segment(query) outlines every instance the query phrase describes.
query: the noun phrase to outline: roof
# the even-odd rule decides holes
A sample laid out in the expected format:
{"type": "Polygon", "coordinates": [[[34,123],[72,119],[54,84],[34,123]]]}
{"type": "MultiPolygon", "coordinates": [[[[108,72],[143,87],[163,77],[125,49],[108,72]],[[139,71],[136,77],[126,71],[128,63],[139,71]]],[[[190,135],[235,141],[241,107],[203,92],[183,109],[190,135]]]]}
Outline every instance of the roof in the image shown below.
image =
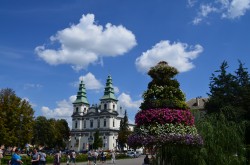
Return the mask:
{"type": "Polygon", "coordinates": [[[208,101],[208,98],[196,97],[198,98],[193,98],[186,102],[189,108],[191,109],[195,109],[204,110],[205,103],[208,101]]]}

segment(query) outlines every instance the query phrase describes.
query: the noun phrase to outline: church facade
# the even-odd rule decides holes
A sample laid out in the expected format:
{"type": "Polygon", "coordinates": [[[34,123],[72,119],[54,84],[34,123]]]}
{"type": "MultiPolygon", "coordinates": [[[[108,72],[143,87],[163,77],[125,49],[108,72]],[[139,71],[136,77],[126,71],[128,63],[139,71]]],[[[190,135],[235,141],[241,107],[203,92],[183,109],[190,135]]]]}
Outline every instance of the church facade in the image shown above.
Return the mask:
{"type": "MultiPolygon", "coordinates": [[[[120,105],[119,107],[119,102],[116,97],[114,93],[114,89],[112,83],[112,79],[109,75],[106,82],[106,88],[105,86],[104,94],[100,99],[100,104],[90,105],[87,99],[85,85],[83,81],[80,82],[76,100],[73,103],[72,126],[70,134],[71,134],[70,147],[69,149],[77,151],[84,151],[88,150],[93,149],[94,137],[95,131],[99,130],[100,137],[103,141],[102,150],[118,150],[118,141],[117,143],[119,129],[120,125],[120,121],[123,119],[125,111],[120,105]]],[[[129,124],[129,128],[133,131],[134,124],[129,124]]]]}

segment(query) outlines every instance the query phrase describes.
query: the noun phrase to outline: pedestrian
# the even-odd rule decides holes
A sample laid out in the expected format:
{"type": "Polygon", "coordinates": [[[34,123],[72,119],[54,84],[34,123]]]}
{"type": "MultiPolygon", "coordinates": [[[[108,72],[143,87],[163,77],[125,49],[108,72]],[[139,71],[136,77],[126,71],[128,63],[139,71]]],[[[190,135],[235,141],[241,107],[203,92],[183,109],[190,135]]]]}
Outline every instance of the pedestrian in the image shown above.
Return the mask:
{"type": "Polygon", "coordinates": [[[144,164],[142,165],[149,165],[150,163],[150,161],[148,155],[146,155],[144,159],[144,164]]]}
{"type": "Polygon", "coordinates": [[[94,165],[96,165],[98,155],[97,151],[94,150],[92,154],[93,160],[94,165]]]}
{"type": "Polygon", "coordinates": [[[73,162],[74,164],[75,165],[76,159],[76,152],[73,150],[71,153],[71,158],[70,162],[73,162]]]}
{"type": "Polygon", "coordinates": [[[115,151],[112,151],[111,156],[112,163],[115,164],[115,151]]]}
{"type": "Polygon", "coordinates": [[[60,165],[60,155],[59,151],[56,151],[55,155],[54,153],[54,163],[52,164],[56,165],[60,165]]]}
{"type": "Polygon", "coordinates": [[[68,153],[67,156],[67,165],[69,165],[71,157],[70,158],[70,153],[68,153]]]}
{"type": "Polygon", "coordinates": [[[4,145],[1,145],[0,150],[0,165],[1,165],[1,159],[2,161],[4,150],[3,152],[4,148],[4,145]]]}
{"type": "Polygon", "coordinates": [[[87,154],[88,156],[87,155],[88,159],[88,165],[91,165],[92,152],[89,150],[87,154]]]}
{"type": "Polygon", "coordinates": [[[36,148],[33,149],[33,150],[31,163],[33,164],[31,165],[39,165],[40,156],[39,153],[38,153],[36,148]]]}
{"type": "Polygon", "coordinates": [[[10,164],[13,165],[19,165],[23,164],[23,161],[20,159],[22,159],[20,155],[18,154],[20,154],[20,150],[17,148],[15,148],[14,153],[12,156],[11,161],[10,159],[10,164]]]}
{"type": "Polygon", "coordinates": [[[46,165],[46,154],[42,151],[39,152],[40,158],[40,165],[46,165]]]}

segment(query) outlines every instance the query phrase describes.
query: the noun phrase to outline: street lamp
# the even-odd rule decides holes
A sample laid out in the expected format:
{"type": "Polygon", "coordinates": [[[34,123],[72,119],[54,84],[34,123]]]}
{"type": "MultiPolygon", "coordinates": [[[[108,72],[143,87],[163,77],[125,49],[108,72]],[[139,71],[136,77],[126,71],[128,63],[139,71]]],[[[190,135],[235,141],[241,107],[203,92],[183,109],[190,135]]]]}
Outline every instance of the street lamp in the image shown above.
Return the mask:
{"type": "Polygon", "coordinates": [[[18,148],[20,148],[20,144],[21,134],[22,124],[23,118],[23,114],[21,114],[19,120],[20,118],[20,128],[19,135],[18,144],[18,148]]]}

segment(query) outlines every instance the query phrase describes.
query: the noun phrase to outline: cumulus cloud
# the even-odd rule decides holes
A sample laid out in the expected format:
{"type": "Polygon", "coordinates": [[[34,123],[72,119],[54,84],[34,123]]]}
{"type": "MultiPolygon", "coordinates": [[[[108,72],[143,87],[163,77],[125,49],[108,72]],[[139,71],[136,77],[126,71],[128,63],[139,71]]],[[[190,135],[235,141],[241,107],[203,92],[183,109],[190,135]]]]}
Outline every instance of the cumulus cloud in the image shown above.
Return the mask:
{"type": "Polygon", "coordinates": [[[53,109],[49,108],[50,107],[43,106],[41,109],[42,115],[47,117],[47,118],[64,119],[68,122],[69,127],[71,127],[71,122],[72,124],[71,117],[73,111],[72,110],[72,104],[74,100],[75,102],[76,96],[71,96],[68,100],[64,100],[60,101],[57,102],[57,107],[53,109]]]}
{"type": "MultiPolygon", "coordinates": [[[[245,14],[250,8],[250,0],[217,0],[213,2],[211,2],[208,4],[200,4],[199,9],[199,10],[196,17],[193,19],[192,23],[195,25],[199,24],[202,22],[207,20],[208,16],[212,14],[216,14],[220,15],[221,18],[228,19],[235,19],[245,15],[245,14]]],[[[193,2],[191,6],[189,1],[188,0],[188,5],[193,8],[194,4],[193,2]]]]}
{"type": "Polygon", "coordinates": [[[188,46],[188,44],[179,42],[170,43],[170,41],[166,40],[165,41],[161,41],[155,45],[152,49],[148,50],[145,52],[143,52],[141,56],[137,58],[135,63],[138,71],[142,72],[146,72],[151,68],[149,67],[155,66],[158,62],[162,61],[166,61],[170,65],[178,69],[179,72],[184,72],[189,70],[193,68],[194,66],[191,61],[192,60],[198,57],[199,54],[203,51],[203,47],[202,46],[198,44],[194,46],[188,46]]]}
{"type": "Polygon", "coordinates": [[[60,47],[56,49],[50,49],[43,45],[35,47],[35,51],[41,59],[52,65],[65,64],[71,64],[74,69],[78,70],[87,68],[90,63],[96,63],[104,57],[108,57],[110,56],[114,57],[119,56],[124,54],[134,47],[137,43],[134,34],[123,26],[121,25],[115,26],[108,22],[104,27],[95,23],[94,14],[86,14],[88,15],[83,15],[78,24],[74,24],[69,27],[59,31],[54,35],[50,37],[52,44],[59,43],[60,47]]]}
{"type": "Polygon", "coordinates": [[[142,101],[142,100],[133,101],[130,96],[131,95],[129,95],[125,93],[121,93],[118,97],[119,103],[126,108],[132,108],[138,110],[140,105],[142,101]]]}
{"type": "Polygon", "coordinates": [[[226,11],[227,12],[222,13],[222,17],[225,18],[233,19],[238,18],[242,16],[246,13],[246,11],[250,9],[250,0],[232,0],[230,3],[226,2],[227,3],[223,3],[225,7],[226,11]]]}
{"type": "Polygon", "coordinates": [[[82,76],[78,79],[81,81],[82,79],[85,84],[86,89],[91,90],[98,90],[102,88],[103,88],[103,86],[100,81],[96,79],[96,78],[93,74],[89,72],[90,73],[88,73],[84,76],[82,76]]]}

